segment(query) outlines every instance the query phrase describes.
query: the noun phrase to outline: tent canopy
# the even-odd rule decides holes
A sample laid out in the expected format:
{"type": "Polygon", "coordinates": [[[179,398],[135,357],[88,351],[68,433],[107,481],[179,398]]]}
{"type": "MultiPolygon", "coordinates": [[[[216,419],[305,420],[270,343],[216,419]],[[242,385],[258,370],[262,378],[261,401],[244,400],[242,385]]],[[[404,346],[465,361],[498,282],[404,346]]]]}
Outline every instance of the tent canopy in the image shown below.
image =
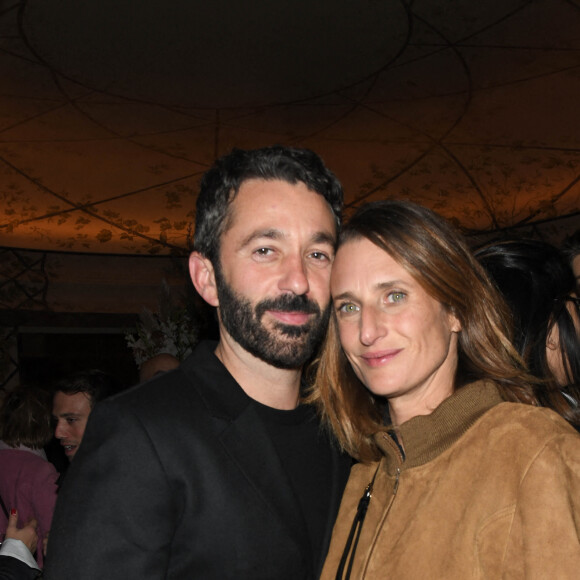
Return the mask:
{"type": "Polygon", "coordinates": [[[348,211],[367,201],[393,196],[415,200],[436,210],[471,232],[487,232],[531,224],[541,225],[546,236],[558,239],[580,225],[580,4],[573,0],[421,0],[413,2],[362,0],[195,1],[29,0],[3,3],[0,18],[0,245],[18,248],[122,254],[166,254],[186,250],[191,241],[196,194],[200,176],[219,155],[235,147],[252,148],[278,143],[310,148],[319,153],[344,184],[348,211]]]}

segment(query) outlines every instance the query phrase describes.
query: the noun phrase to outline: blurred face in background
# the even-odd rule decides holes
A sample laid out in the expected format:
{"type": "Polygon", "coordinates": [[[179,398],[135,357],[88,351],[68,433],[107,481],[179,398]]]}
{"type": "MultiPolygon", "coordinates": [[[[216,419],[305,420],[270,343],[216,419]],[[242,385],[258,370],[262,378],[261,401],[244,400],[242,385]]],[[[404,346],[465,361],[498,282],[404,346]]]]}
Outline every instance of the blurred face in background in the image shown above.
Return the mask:
{"type": "Polygon", "coordinates": [[[81,392],[72,394],[68,394],[61,391],[57,391],[54,396],[53,403],[53,419],[55,422],[55,436],[63,447],[67,458],[71,461],[76,453],[82,440],[88,419],[92,410],[91,399],[86,393],[81,392]]]}
{"type": "Polygon", "coordinates": [[[140,378],[140,382],[144,382],[157,375],[174,369],[178,367],[180,363],[176,357],[167,353],[161,353],[154,356],[141,364],[139,374],[140,378]]]}
{"type": "MultiPolygon", "coordinates": [[[[560,344],[560,329],[556,322],[550,330],[547,338],[546,347],[546,359],[548,366],[559,386],[564,386],[570,383],[565,367],[567,364],[566,357],[560,344]]],[[[573,295],[566,300],[565,306],[570,314],[576,331],[576,335],[577,347],[580,348],[580,298],[573,295]]]]}
{"type": "Polygon", "coordinates": [[[579,254],[574,257],[574,258],[571,263],[573,272],[576,280],[576,289],[578,294],[580,295],[580,254],[579,254]]]}

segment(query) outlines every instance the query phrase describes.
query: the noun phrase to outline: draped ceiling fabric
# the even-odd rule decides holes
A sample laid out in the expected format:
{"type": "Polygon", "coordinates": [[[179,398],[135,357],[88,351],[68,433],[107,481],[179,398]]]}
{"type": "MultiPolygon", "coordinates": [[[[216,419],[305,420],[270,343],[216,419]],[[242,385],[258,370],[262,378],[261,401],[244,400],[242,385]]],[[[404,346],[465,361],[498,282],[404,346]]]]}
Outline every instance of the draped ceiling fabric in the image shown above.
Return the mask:
{"type": "Polygon", "coordinates": [[[216,157],[236,147],[251,148],[280,143],[310,148],[318,152],[344,183],[348,211],[367,201],[393,196],[419,201],[455,220],[470,233],[495,231],[514,226],[538,224],[556,240],[580,225],[580,8],[579,0],[255,0],[235,1],[157,0],[1,0],[0,5],[0,247],[114,254],[167,254],[185,251],[191,240],[195,198],[200,176],[216,157]]]}

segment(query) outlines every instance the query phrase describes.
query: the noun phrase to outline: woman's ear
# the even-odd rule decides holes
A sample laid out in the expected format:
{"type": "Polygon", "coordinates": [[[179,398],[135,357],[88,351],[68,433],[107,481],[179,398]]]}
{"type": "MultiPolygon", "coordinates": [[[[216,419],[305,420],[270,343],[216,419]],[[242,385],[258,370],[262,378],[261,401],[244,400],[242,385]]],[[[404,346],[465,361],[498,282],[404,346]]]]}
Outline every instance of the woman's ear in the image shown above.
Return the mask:
{"type": "Polygon", "coordinates": [[[189,259],[189,266],[190,276],[194,286],[199,294],[206,302],[212,306],[217,307],[219,303],[213,265],[209,259],[204,257],[198,252],[192,252],[189,259]]]}
{"type": "Polygon", "coordinates": [[[451,332],[459,332],[463,329],[461,323],[455,313],[455,310],[451,307],[448,312],[448,320],[449,328],[451,332]]]}

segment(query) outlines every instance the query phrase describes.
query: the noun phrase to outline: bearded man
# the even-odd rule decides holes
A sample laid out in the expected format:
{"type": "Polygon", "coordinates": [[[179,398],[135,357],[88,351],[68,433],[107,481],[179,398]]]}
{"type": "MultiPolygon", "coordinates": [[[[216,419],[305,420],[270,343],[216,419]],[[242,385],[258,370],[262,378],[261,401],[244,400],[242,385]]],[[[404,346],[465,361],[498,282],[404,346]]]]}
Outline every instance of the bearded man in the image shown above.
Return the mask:
{"type": "Polygon", "coordinates": [[[94,409],[81,446],[60,493],[49,541],[45,579],[81,578],[85,580],[208,579],[291,580],[318,578],[351,462],[321,429],[313,409],[301,403],[303,366],[313,357],[325,333],[330,310],[329,279],[342,206],[342,187],[316,154],[307,150],[277,146],[251,151],[236,150],[221,159],[204,175],[197,204],[194,250],[190,258],[190,274],[197,292],[217,310],[220,335],[218,343],[202,342],[179,368],[164,374],[94,409]]]}

